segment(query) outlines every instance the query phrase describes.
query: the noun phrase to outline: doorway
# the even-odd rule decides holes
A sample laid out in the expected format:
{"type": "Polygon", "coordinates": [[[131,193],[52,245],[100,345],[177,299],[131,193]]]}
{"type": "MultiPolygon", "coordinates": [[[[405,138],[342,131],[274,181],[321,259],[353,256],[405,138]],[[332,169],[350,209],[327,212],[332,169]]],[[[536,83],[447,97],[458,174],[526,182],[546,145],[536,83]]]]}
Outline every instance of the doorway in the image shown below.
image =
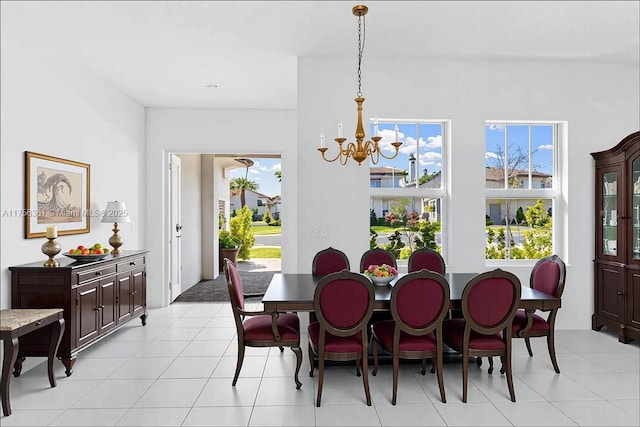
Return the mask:
{"type": "MultiPolygon", "coordinates": [[[[175,224],[170,213],[174,209],[181,212],[180,227],[179,252],[168,251],[169,269],[167,273],[172,286],[174,282],[172,274],[172,266],[179,264],[182,272],[180,292],[184,293],[201,281],[216,279],[219,275],[218,267],[219,261],[218,234],[221,229],[230,229],[230,221],[241,208],[240,196],[230,193],[230,184],[234,179],[241,178],[256,183],[255,190],[245,190],[245,203],[252,213],[253,227],[261,223],[265,230],[268,226],[272,232],[278,227],[264,225],[262,219],[266,211],[270,211],[269,217],[279,219],[282,204],[280,178],[280,155],[181,153],[171,153],[181,159],[181,189],[179,202],[175,197],[168,197],[167,220],[167,227],[170,237],[175,231],[175,224]],[[246,163],[237,159],[252,159],[252,165],[247,169],[246,163]]],[[[280,266],[280,234],[270,233],[268,237],[257,237],[254,249],[269,246],[277,246],[279,259],[275,260],[280,266]]],[[[170,303],[180,294],[170,291],[170,303]]],[[[167,188],[171,189],[171,173],[169,173],[167,188]]],[[[244,264],[252,263],[251,259],[244,264]]]]}

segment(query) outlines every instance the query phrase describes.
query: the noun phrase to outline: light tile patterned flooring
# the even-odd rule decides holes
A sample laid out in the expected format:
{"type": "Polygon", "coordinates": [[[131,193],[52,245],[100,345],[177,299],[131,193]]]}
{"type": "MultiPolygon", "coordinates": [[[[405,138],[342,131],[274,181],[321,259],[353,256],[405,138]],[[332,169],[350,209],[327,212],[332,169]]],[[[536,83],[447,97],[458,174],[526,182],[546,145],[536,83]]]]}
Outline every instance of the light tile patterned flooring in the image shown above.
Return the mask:
{"type": "Polygon", "coordinates": [[[331,366],[326,369],[322,406],[315,407],[316,379],[308,376],[306,314],[301,314],[303,361],[300,376],[303,386],[296,391],[292,376],[296,358],[290,350],[248,348],[242,372],[236,387],[231,386],[237,351],[234,323],[228,303],[202,304],[179,303],[160,309],[150,309],[147,327],[134,320],[121,330],[79,354],[72,376],[66,377],[61,362],[56,362],[57,388],[49,388],[44,361],[11,381],[12,416],[0,419],[2,426],[26,425],[103,426],[320,426],[328,425],[403,426],[601,425],[640,425],[640,347],[637,342],[625,345],[618,343],[614,333],[586,330],[557,330],[557,352],[561,374],[555,374],[550,363],[544,338],[532,339],[534,358],[529,358],[522,340],[514,340],[514,379],[517,403],[509,401],[505,377],[498,372],[499,360],[493,375],[488,374],[486,361],[480,369],[471,363],[468,404],[461,403],[461,365],[454,362],[445,364],[446,405],[440,402],[436,378],[434,374],[420,375],[418,364],[401,365],[397,407],[390,404],[392,382],[391,365],[382,365],[377,376],[369,376],[373,405],[366,407],[361,377],[355,376],[353,366],[331,366]]]}

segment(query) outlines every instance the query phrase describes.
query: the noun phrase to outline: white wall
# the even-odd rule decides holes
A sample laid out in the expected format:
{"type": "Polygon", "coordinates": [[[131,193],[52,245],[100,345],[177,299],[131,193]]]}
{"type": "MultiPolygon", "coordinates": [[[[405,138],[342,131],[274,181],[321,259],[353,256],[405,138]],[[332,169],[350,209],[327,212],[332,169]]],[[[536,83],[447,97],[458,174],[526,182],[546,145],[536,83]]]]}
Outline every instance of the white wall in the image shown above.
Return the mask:
{"type": "Polygon", "coordinates": [[[199,154],[179,154],[181,161],[181,223],[182,227],[180,240],[182,253],[181,288],[183,292],[199,282],[202,278],[202,264],[201,260],[202,232],[201,168],[201,159],[199,154]]]}
{"type": "MultiPolygon", "coordinates": [[[[244,155],[281,154],[283,173],[295,177],[297,173],[296,161],[297,157],[295,110],[233,110],[149,108],[146,117],[147,152],[146,157],[146,179],[154,184],[149,187],[145,197],[149,207],[155,214],[147,216],[148,248],[159,248],[149,256],[147,300],[149,307],[166,306],[168,283],[166,267],[168,256],[166,246],[168,227],[166,212],[162,208],[167,197],[166,182],[167,152],[234,154],[244,155]]],[[[295,257],[297,246],[295,220],[288,226],[283,226],[282,236],[283,256],[283,271],[295,271],[295,257]]],[[[283,198],[288,202],[282,206],[283,218],[296,218],[296,183],[294,178],[282,183],[283,198]]],[[[214,201],[222,196],[216,195],[214,201]]]]}
{"type": "MultiPolygon", "coordinates": [[[[568,265],[567,282],[558,321],[558,328],[589,328],[593,305],[594,168],[590,153],[611,147],[627,135],[640,129],[640,87],[638,67],[582,62],[424,61],[368,57],[363,63],[364,118],[452,119],[450,220],[453,224],[447,270],[453,272],[487,271],[484,259],[484,120],[568,120],[568,151],[563,159],[567,195],[564,221],[567,225],[561,237],[570,246],[561,255],[568,265]],[[470,214],[471,210],[477,213],[477,221],[470,214]],[[474,175],[480,178],[474,181],[467,178],[474,175]]],[[[355,130],[356,114],[354,97],[357,86],[355,65],[352,58],[300,58],[298,69],[298,170],[305,172],[297,175],[298,271],[309,272],[314,253],[328,246],[339,248],[349,256],[352,265],[358,265],[360,256],[368,247],[369,208],[368,169],[352,163],[346,166],[322,161],[316,149],[322,130],[331,141],[340,117],[349,142],[355,130]],[[316,225],[327,225],[327,237],[313,237],[311,228],[316,225]]],[[[508,268],[527,284],[530,267],[508,268]]],[[[336,152],[329,141],[329,156],[336,152]]]]}
{"type": "MultiPolygon", "coordinates": [[[[84,70],[68,66],[63,58],[47,57],[35,52],[31,47],[20,44],[4,31],[1,41],[1,115],[0,119],[1,183],[1,209],[3,213],[25,208],[25,176],[24,151],[30,151],[90,164],[90,207],[92,211],[104,209],[108,201],[124,201],[134,222],[132,226],[123,223],[120,233],[125,241],[122,249],[145,249],[144,228],[146,212],[145,201],[143,197],[145,184],[145,161],[144,108],[84,70]]],[[[0,272],[0,308],[10,308],[10,277],[9,266],[46,260],[40,249],[44,239],[25,239],[24,216],[1,215],[0,272]]],[[[92,245],[97,242],[107,245],[114,224],[101,224],[99,216],[90,219],[90,233],[58,237],[63,250],[80,245],[92,245]]]]}
{"type": "Polygon", "coordinates": [[[214,258],[218,244],[215,240],[214,232],[217,228],[217,218],[218,206],[217,202],[214,198],[214,186],[215,182],[214,177],[214,155],[201,155],[201,204],[202,208],[201,229],[201,253],[202,279],[210,280],[215,278],[218,274],[217,263],[214,263],[214,258]]]}

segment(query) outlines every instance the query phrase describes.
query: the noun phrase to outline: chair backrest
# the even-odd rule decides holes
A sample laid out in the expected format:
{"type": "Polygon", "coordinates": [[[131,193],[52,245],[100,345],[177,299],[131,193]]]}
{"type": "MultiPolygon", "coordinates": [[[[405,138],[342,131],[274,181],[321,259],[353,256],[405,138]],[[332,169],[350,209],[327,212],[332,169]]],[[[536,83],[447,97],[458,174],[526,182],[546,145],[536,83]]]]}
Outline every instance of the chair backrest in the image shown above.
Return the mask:
{"type": "Polygon", "coordinates": [[[231,303],[234,313],[237,309],[244,310],[244,297],[242,281],[238,271],[236,267],[230,259],[226,258],[224,260],[224,272],[226,279],[231,303]]]}
{"type": "MultiPolygon", "coordinates": [[[[519,304],[521,292],[521,285],[519,279],[514,274],[499,269],[479,274],[472,278],[464,288],[462,298],[462,313],[470,328],[484,335],[493,334],[505,329],[511,325],[519,304]]],[[[507,335],[511,335],[510,330],[507,335]]]]}
{"type": "Polygon", "coordinates": [[[424,269],[419,271],[410,273],[400,278],[392,288],[390,304],[392,316],[402,331],[412,335],[424,335],[431,332],[441,325],[448,312],[450,303],[450,289],[449,284],[445,277],[437,273],[424,269]]]}
{"type": "Polygon", "coordinates": [[[329,247],[316,253],[312,262],[312,275],[321,277],[334,272],[339,272],[345,269],[349,271],[350,267],[349,260],[345,253],[337,249],[329,247]]]}
{"type": "Polygon", "coordinates": [[[566,267],[564,262],[557,255],[553,255],[540,259],[534,266],[530,278],[530,287],[550,295],[560,298],[563,293],[566,275],[566,267]]]}
{"type": "Polygon", "coordinates": [[[379,265],[386,264],[392,266],[397,269],[397,262],[394,255],[391,252],[378,248],[367,250],[362,256],[360,262],[360,273],[364,272],[370,265],[379,265]]]}
{"type": "Polygon", "coordinates": [[[375,292],[373,283],[363,275],[344,270],[343,271],[326,275],[321,279],[316,287],[314,295],[314,310],[321,327],[333,335],[340,336],[352,336],[360,330],[366,329],[373,312],[373,304],[375,300],[375,292]]]}
{"type": "Polygon", "coordinates": [[[446,272],[445,262],[441,254],[434,250],[429,248],[421,248],[411,253],[408,262],[408,272],[420,271],[418,270],[426,269],[444,275],[446,272]]]}

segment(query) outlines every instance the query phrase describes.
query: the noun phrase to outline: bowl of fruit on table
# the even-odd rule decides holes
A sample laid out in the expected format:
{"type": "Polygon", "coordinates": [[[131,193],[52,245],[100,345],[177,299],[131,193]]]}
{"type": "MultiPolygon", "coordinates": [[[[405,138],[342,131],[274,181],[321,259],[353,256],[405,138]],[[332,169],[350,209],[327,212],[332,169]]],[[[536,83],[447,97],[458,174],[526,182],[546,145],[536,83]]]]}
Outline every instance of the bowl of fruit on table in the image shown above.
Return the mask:
{"type": "Polygon", "coordinates": [[[97,243],[90,247],[87,247],[80,245],[76,248],[69,249],[64,255],[73,259],[79,262],[87,262],[100,260],[106,257],[110,252],[110,250],[99,243],[97,243]]]}

